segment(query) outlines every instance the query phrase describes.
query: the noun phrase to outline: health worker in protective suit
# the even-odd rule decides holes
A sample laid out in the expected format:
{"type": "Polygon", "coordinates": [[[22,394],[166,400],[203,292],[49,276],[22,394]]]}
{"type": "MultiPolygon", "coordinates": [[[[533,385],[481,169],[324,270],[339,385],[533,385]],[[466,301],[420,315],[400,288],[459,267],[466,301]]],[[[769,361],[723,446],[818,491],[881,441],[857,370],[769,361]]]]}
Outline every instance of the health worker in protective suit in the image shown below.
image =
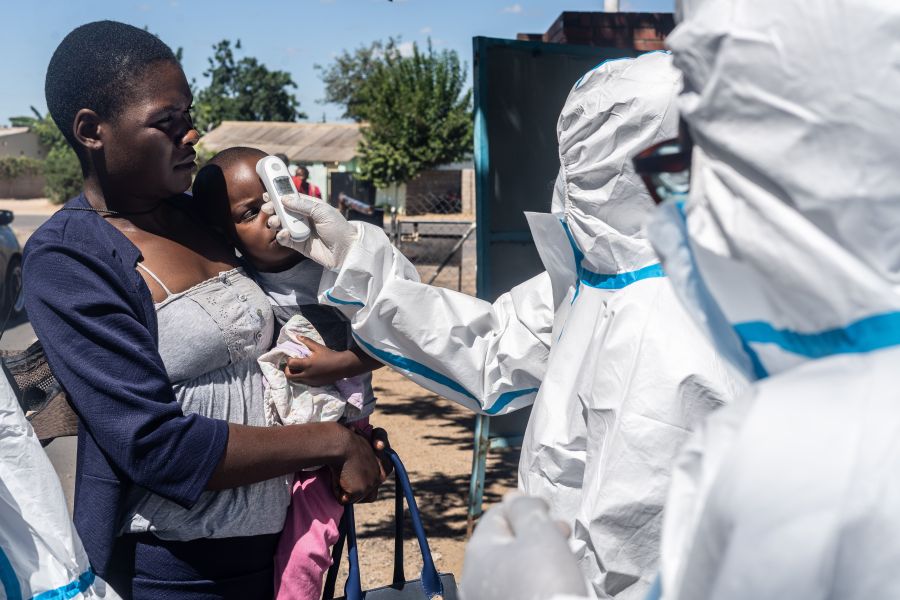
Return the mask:
{"type": "Polygon", "coordinates": [[[119,596],[99,577],[95,575],[69,514],[60,482],[34,431],[22,411],[6,376],[0,372],[0,598],[16,599],[33,598],[49,599],[74,598],[118,600],[119,596]]]}
{"type": "MultiPolygon", "coordinates": [[[[637,151],[676,134],[678,119],[672,103],[681,83],[667,52],[605,62],[582,77],[572,89],[558,121],[560,168],[549,213],[527,215],[546,272],[512,289],[492,304],[463,294],[419,283],[414,267],[391,244],[381,229],[363,224],[348,225],[330,206],[303,199],[287,206],[308,218],[315,233],[308,241],[296,245],[283,230],[277,238],[332,270],[323,276],[320,300],[344,311],[362,348],[418,383],[473,410],[494,416],[534,404],[522,449],[519,472],[520,489],[549,503],[551,517],[565,522],[573,532],[571,543],[583,574],[601,597],[642,598],[656,574],[662,509],[673,459],[689,431],[708,413],[733,397],[741,386],[679,304],[641,227],[655,205],[630,162],[637,151]]],[[[541,586],[530,585],[519,590],[504,589],[506,597],[543,598],[541,586]]],[[[497,563],[487,560],[467,563],[463,579],[484,579],[470,573],[497,563]]],[[[488,591],[469,591],[471,599],[488,591]]]]}
{"type": "Polygon", "coordinates": [[[680,23],[668,40],[685,85],[677,104],[693,138],[689,199],[683,204],[670,200],[649,230],[676,290],[725,356],[758,381],[738,401],[710,417],[679,458],[666,511],[662,551],[662,594],[666,600],[798,598],[900,598],[900,442],[900,237],[900,103],[900,4],[893,0],[682,0],[679,5],[680,23]]]}
{"type": "MultiPolygon", "coordinates": [[[[677,105],[693,139],[692,151],[686,135],[677,143],[663,144],[635,161],[657,196],[668,199],[648,229],[674,288],[721,353],[756,382],[735,402],[711,415],[688,441],[678,460],[665,510],[661,566],[663,600],[839,599],[900,598],[900,543],[900,392],[896,383],[900,356],[900,172],[895,163],[900,151],[900,5],[890,0],[836,0],[813,3],[797,0],[681,0],[678,25],[668,40],[685,85],[677,105]],[[692,156],[689,194],[682,178],[687,152],[692,156]]],[[[541,526],[515,528],[521,517],[504,505],[488,522],[502,521],[493,538],[473,539],[469,549],[483,545],[507,556],[522,555],[529,546],[558,544],[561,537],[538,507],[528,517],[541,526]]],[[[531,556],[530,568],[520,568],[515,579],[542,582],[540,563],[531,556]]],[[[566,561],[557,554],[553,567],[565,571],[566,561]]],[[[507,584],[495,576],[493,583],[500,590],[507,584]]]]}

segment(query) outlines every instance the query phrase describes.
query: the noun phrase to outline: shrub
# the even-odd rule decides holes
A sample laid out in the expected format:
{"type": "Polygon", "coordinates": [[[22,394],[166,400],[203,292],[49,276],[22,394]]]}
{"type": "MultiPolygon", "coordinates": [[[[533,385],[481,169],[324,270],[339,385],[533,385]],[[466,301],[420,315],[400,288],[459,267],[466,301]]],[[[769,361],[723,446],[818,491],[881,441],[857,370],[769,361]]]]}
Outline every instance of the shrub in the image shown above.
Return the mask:
{"type": "MultiPolygon", "coordinates": [[[[40,142],[44,147],[49,148],[48,155],[44,161],[37,161],[42,167],[46,182],[44,192],[53,203],[62,203],[81,192],[83,185],[83,180],[80,165],[74,150],[69,146],[63,135],[51,118],[49,114],[43,116],[32,106],[33,116],[26,116],[10,117],[10,123],[14,126],[22,126],[29,127],[37,136],[40,142]]],[[[0,166],[0,177],[2,177],[2,166],[0,166]]]]}
{"type": "Polygon", "coordinates": [[[41,174],[43,169],[43,161],[35,158],[22,156],[8,156],[4,157],[0,157],[0,180],[4,181],[8,181],[25,176],[32,176],[41,174]]]}
{"type": "Polygon", "coordinates": [[[83,186],[83,180],[81,168],[75,152],[67,145],[55,145],[48,153],[43,165],[43,171],[46,179],[45,192],[51,202],[58,204],[64,202],[80,193],[83,186]]]}

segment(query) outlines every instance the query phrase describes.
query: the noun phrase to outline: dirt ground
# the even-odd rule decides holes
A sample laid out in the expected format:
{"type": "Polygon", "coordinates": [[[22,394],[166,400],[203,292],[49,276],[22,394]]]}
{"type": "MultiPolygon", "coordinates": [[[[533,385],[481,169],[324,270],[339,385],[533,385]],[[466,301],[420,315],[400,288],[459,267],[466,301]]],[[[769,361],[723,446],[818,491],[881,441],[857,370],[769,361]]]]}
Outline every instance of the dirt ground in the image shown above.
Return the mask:
{"type": "MultiPolygon", "coordinates": [[[[438,571],[453,573],[459,581],[462,570],[467,521],[466,512],[469,481],[472,464],[473,432],[474,418],[473,413],[414,384],[395,372],[385,368],[375,372],[374,386],[379,403],[371,423],[388,430],[392,444],[408,470],[438,571]]],[[[384,486],[377,502],[354,507],[358,532],[361,577],[364,589],[390,584],[393,571],[394,487],[392,478],[384,486]]],[[[489,455],[486,480],[485,507],[500,500],[505,492],[515,488],[518,450],[493,450],[489,455]]],[[[406,516],[404,555],[405,572],[408,579],[417,578],[422,565],[420,553],[406,516]]],[[[343,560],[337,588],[339,596],[346,576],[346,559],[343,560]]]]}

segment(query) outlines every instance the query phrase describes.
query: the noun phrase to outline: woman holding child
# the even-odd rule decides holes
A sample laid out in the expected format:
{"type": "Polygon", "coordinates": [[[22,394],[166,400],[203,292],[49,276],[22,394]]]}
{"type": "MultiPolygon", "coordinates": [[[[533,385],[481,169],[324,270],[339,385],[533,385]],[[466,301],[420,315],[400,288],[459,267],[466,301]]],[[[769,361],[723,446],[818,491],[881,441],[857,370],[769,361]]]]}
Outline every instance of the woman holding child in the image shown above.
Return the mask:
{"type": "MultiPolygon", "coordinates": [[[[33,235],[25,249],[25,291],[28,313],[54,372],[67,391],[80,420],[74,519],[94,568],[124,598],[268,598],[273,596],[273,559],[291,499],[293,472],[324,465],[316,485],[329,485],[344,503],[371,498],[387,473],[371,441],[337,422],[266,427],[262,402],[263,383],[256,359],[271,347],[275,325],[269,300],[235,257],[234,248],[214,233],[197,202],[183,193],[190,185],[198,136],[190,117],[191,93],[184,74],[171,50],[153,35],[122,23],[96,22],[77,28],[60,43],[49,64],[45,92],[50,113],[78,155],[84,176],[84,193],[71,201],[33,235]]],[[[387,443],[383,432],[374,432],[377,447],[387,443]]]]}

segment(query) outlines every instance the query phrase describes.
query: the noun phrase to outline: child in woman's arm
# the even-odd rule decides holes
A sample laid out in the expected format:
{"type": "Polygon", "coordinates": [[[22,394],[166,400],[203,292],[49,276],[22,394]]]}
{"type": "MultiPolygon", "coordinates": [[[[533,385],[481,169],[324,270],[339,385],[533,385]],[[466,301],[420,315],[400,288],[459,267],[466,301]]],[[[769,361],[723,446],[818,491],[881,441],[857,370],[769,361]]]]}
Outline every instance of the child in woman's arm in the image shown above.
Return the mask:
{"type": "MultiPolygon", "coordinates": [[[[375,400],[371,384],[371,371],[383,366],[354,345],[348,322],[337,310],[318,304],[317,295],[322,268],[296,252],[275,243],[275,232],[266,226],[267,215],[260,211],[264,187],[255,170],[256,162],[267,155],[258,150],[247,148],[232,148],[217,154],[197,175],[193,189],[195,199],[205,210],[208,221],[228,238],[248,264],[256,281],[267,294],[281,329],[275,347],[259,359],[268,386],[265,391],[267,416],[272,424],[307,422],[340,419],[361,432],[370,430],[368,422],[375,400]]],[[[275,558],[276,598],[319,599],[324,574],[331,562],[329,549],[336,541],[343,507],[334,497],[328,469],[296,473],[291,504],[275,558]]]]}

